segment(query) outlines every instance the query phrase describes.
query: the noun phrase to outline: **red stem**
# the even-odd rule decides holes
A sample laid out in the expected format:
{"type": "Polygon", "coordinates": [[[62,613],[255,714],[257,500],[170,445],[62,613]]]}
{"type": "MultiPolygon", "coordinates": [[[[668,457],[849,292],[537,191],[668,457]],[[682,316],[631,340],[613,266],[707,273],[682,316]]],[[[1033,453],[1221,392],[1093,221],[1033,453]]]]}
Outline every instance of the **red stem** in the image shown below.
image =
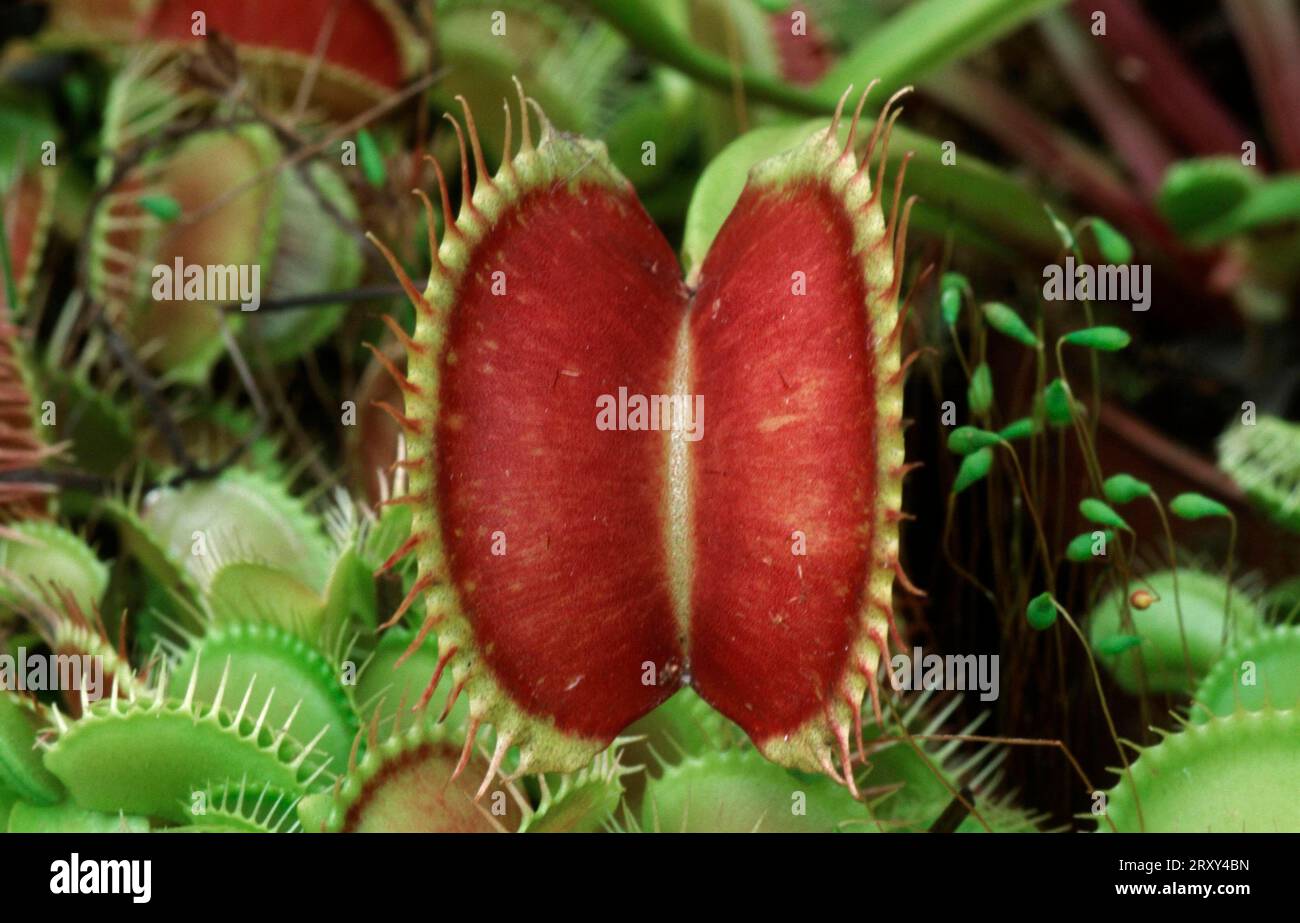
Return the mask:
{"type": "Polygon", "coordinates": [[[1290,0],[1226,0],[1225,8],[1247,59],[1256,91],[1275,151],[1285,166],[1292,169],[1300,167],[1300,79],[1300,18],[1290,0]]]}
{"type": "Polygon", "coordinates": [[[1050,125],[997,84],[957,65],[925,82],[921,88],[924,93],[989,135],[1044,176],[1056,182],[1091,208],[1130,230],[1140,232],[1172,255],[1179,251],[1173,237],[1154,211],[1098,157],[1068,134],[1050,125]]]}
{"type": "Polygon", "coordinates": [[[1176,158],[1162,135],[1133,103],[1131,98],[1103,61],[1091,39],[1071,18],[1062,13],[1051,13],[1040,19],[1039,28],[1061,65],[1065,76],[1111,146],[1129,168],[1146,198],[1152,200],[1170,163],[1176,158]]]}
{"type": "Polygon", "coordinates": [[[1240,154],[1242,141],[1250,135],[1215,98],[1182,59],[1169,40],[1132,0],[1075,0],[1070,8],[1088,30],[1092,26],[1094,11],[1106,14],[1106,35],[1095,38],[1116,65],[1137,65],[1124,68],[1130,72],[1135,96],[1170,135],[1179,139],[1188,150],[1196,155],[1240,154]]]}

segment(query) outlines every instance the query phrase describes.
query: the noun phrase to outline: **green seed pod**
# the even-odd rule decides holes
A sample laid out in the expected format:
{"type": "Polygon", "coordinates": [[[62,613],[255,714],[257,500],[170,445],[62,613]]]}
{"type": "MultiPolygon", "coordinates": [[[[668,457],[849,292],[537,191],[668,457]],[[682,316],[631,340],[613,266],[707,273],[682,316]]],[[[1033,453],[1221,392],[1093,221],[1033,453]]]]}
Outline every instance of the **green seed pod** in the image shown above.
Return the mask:
{"type": "Polygon", "coordinates": [[[993,459],[992,449],[986,447],[977,450],[965,456],[959,468],[952,490],[953,495],[959,494],[972,485],[986,477],[991,468],[993,459]]]}
{"type": "Polygon", "coordinates": [[[136,203],[147,212],[161,220],[169,222],[174,221],[180,217],[182,210],[180,203],[172,196],[164,194],[139,196],[136,203]]]}
{"type": "Polygon", "coordinates": [[[1150,485],[1125,473],[1121,473],[1108,478],[1103,485],[1103,492],[1109,503],[1123,505],[1137,499],[1152,496],[1152,490],[1150,485]]]}
{"type": "Polygon", "coordinates": [[[1013,422],[999,431],[998,436],[1004,441],[1013,441],[1030,437],[1038,431],[1036,423],[1030,416],[1013,422]]]}
{"type": "Polygon", "coordinates": [[[1026,610],[1026,618],[1031,627],[1037,630],[1044,630],[1050,627],[1055,623],[1058,614],[1053,597],[1049,592],[1044,592],[1033,598],[1029,603],[1026,610]]]}
{"type": "Polygon", "coordinates": [[[1132,531],[1124,519],[1110,507],[1102,501],[1095,498],[1087,498],[1080,501],[1079,508],[1081,514],[1091,522],[1110,527],[1132,531]]]}
{"type": "Polygon", "coordinates": [[[362,168],[363,174],[368,182],[375,187],[381,187],[386,183],[387,173],[383,157],[375,140],[371,133],[364,128],[358,131],[356,140],[357,146],[358,163],[362,168]]]}
{"type": "Polygon", "coordinates": [[[1073,402],[1068,385],[1060,378],[1054,378],[1045,388],[1043,394],[1043,402],[1049,422],[1055,426],[1065,426],[1070,424],[1073,418],[1073,402]]]}
{"type": "Polygon", "coordinates": [[[972,426],[963,426],[955,429],[949,436],[947,445],[951,452],[961,455],[968,455],[981,449],[995,445],[999,442],[1001,437],[997,434],[972,426]]]}
{"type": "Polygon", "coordinates": [[[1142,644],[1142,637],[1134,635],[1116,635],[1100,640],[1097,645],[1097,652],[1105,656],[1115,656],[1142,644]]]}
{"type": "Polygon", "coordinates": [[[1185,493],[1177,496],[1170,502],[1169,507],[1172,512],[1181,518],[1194,521],[1205,518],[1218,517],[1228,518],[1231,514],[1226,506],[1203,495],[1196,493],[1185,493]]]}
{"type": "Polygon", "coordinates": [[[947,326],[954,327],[959,318],[965,291],[969,290],[969,283],[963,275],[953,272],[948,272],[943,275],[941,282],[940,304],[942,317],[947,326]]]}
{"type": "Polygon", "coordinates": [[[1121,350],[1128,346],[1131,341],[1131,337],[1127,332],[1120,328],[1112,326],[1098,326],[1073,331],[1065,335],[1062,340],[1072,345],[1096,350],[1111,352],[1121,350]]]}
{"type": "Polygon", "coordinates": [[[1108,222],[1101,218],[1095,216],[1090,219],[1090,223],[1093,234],[1104,260],[1111,264],[1127,264],[1131,262],[1133,255],[1133,248],[1129,240],[1108,222]]]}
{"type": "MultiPolygon", "coordinates": [[[[1073,538],[1067,547],[1066,554],[1067,559],[1076,563],[1085,563],[1095,559],[1109,557],[1108,553],[1101,555],[1093,555],[1093,548],[1096,541],[1096,532],[1085,532],[1073,538]]],[[[1101,530],[1104,536],[1105,546],[1107,550],[1114,539],[1114,533],[1109,529],[1101,530]]]]}
{"type": "Polygon", "coordinates": [[[986,363],[981,363],[973,370],[967,393],[969,407],[974,414],[983,415],[991,408],[994,398],[994,391],[990,368],[986,363]]]}
{"type": "Polygon", "coordinates": [[[1072,229],[1048,206],[1044,204],[1044,208],[1055,231],[1063,246],[1067,250],[1075,249],[1077,242],[1072,229]]]}
{"type": "Polygon", "coordinates": [[[991,327],[1004,335],[1016,340],[1029,347],[1038,348],[1041,344],[1039,339],[1013,308],[1001,302],[987,302],[982,307],[985,318],[991,327]]]}
{"type": "Polygon", "coordinates": [[[1131,623],[1124,623],[1123,612],[1131,588],[1119,587],[1101,600],[1091,613],[1088,626],[1091,646],[1119,685],[1131,694],[1139,691],[1139,662],[1146,677],[1148,691],[1188,693],[1192,688],[1189,683],[1204,675],[1223,653],[1223,636],[1242,638],[1251,636],[1264,619],[1256,603],[1244,593],[1231,593],[1232,616],[1229,625],[1225,626],[1225,607],[1229,595],[1227,582],[1216,576],[1189,569],[1178,570],[1178,596],[1176,605],[1173,572],[1166,570],[1148,575],[1144,582],[1155,596],[1144,609],[1127,605],[1131,623]],[[1116,637],[1135,636],[1143,642],[1138,649],[1124,654],[1125,648],[1114,649],[1116,637]],[[1185,636],[1190,667],[1184,663],[1183,640],[1185,636]],[[1179,628],[1179,609],[1182,614],[1182,633],[1179,628]]]}

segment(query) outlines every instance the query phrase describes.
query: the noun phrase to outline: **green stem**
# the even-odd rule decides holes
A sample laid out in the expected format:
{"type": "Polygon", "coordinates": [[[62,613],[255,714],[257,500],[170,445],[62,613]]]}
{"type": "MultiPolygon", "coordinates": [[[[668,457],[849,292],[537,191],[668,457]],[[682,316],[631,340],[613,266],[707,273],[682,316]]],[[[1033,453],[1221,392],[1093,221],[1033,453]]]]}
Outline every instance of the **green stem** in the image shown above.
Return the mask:
{"type": "Polygon", "coordinates": [[[1030,493],[1023,469],[1013,446],[1007,440],[1002,440],[999,444],[1008,450],[1015,468],[1025,501],[1033,521],[1043,563],[1047,587],[1050,592],[1055,596],[1055,570],[1050,550],[1033,498],[1030,493]]]}
{"type": "Polygon", "coordinates": [[[823,95],[837,96],[848,83],[880,78],[882,99],[909,82],[914,81],[995,41],[1047,9],[1061,5],[1064,0],[920,0],[907,6],[858,42],[817,84],[816,91],[823,95]]]}
{"type": "Polygon", "coordinates": [[[1175,545],[1169,521],[1159,496],[1153,490],[1151,498],[1159,516],[1168,546],[1176,614],[1184,660],[1188,676],[1189,689],[1195,688],[1196,680],[1190,657],[1190,651],[1185,633],[1178,582],[1178,566],[1175,545]]]}
{"type": "Polygon", "coordinates": [[[672,25],[652,3],[645,0],[585,0],[586,5],[598,16],[623,34],[631,44],[662,63],[723,91],[731,91],[738,80],[750,97],[793,111],[811,114],[828,114],[833,112],[844,87],[840,87],[833,92],[804,90],[745,66],[737,66],[724,57],[705,50],[692,42],[672,25]]]}
{"type": "Polygon", "coordinates": [[[1140,800],[1136,786],[1133,782],[1130,763],[1118,735],[1104,692],[1101,676],[1087,640],[1066,609],[1053,598],[1053,604],[1078,638],[1088,660],[1105,719],[1111,736],[1119,754],[1132,791],[1139,824],[1139,830],[1145,833],[1145,828],[1140,800]]]}
{"type": "Polygon", "coordinates": [[[1238,524],[1235,515],[1230,510],[1228,516],[1230,523],[1230,533],[1226,565],[1226,577],[1227,587],[1225,597],[1225,622],[1224,626],[1225,640],[1225,650],[1227,640],[1235,640],[1235,620],[1233,620],[1231,606],[1233,586],[1233,578],[1235,547],[1237,538],[1238,524]],[[1231,638],[1227,636],[1230,629],[1232,633],[1231,638]]]}

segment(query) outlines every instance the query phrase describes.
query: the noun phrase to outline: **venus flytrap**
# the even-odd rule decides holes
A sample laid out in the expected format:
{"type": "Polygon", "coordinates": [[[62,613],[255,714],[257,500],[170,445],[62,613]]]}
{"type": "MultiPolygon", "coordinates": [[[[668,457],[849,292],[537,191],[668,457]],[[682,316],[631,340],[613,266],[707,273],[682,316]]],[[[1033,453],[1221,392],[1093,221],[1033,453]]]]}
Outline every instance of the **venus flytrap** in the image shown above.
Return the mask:
{"type": "MultiPolygon", "coordinates": [[[[128,501],[108,501],[85,520],[91,535],[119,530],[110,589],[98,563],[74,591],[77,607],[110,607],[113,630],[49,618],[48,647],[102,652],[118,684],[109,699],[0,722],[0,826],[171,831],[737,829],[1009,829],[978,785],[997,776],[996,760],[945,759],[960,742],[997,743],[949,721],[956,696],[911,723],[906,700],[880,694],[878,670],[900,638],[893,593],[913,588],[899,561],[904,474],[901,342],[913,334],[899,299],[907,221],[965,248],[970,230],[1025,222],[1006,181],[973,183],[963,135],[919,156],[930,189],[956,190],[926,211],[880,181],[900,164],[892,98],[872,131],[865,96],[849,121],[839,89],[778,87],[741,47],[730,62],[693,44],[675,6],[594,0],[570,20],[547,0],[436,2],[443,72],[406,86],[464,114],[433,139],[408,107],[322,135],[311,73],[275,136],[275,167],[293,166],[323,136],[316,165],[363,195],[339,216],[341,247],[315,240],[321,211],[275,242],[272,264],[300,250],[309,292],[365,295],[360,276],[331,275],[366,225],[394,243],[380,248],[409,298],[385,333],[360,311],[317,361],[317,340],[271,322],[324,314],[298,311],[245,318],[213,380],[284,389],[298,370],[271,364],[301,359],[326,419],[294,420],[315,403],[305,389],[278,411],[317,467],[395,468],[366,482],[377,520],[368,528],[277,501],[303,470],[233,445],[185,451],[214,402],[211,386],[175,387],[184,446],[161,413],[143,440],[145,413],[119,394],[121,440],[98,477],[148,457],[128,501]],[[661,209],[677,218],[690,169],[664,135],[698,119],[700,96],[749,85],[836,116],[807,125],[763,124],[710,161],[686,216],[685,275],[658,228],[661,209]],[[694,445],[600,427],[591,397],[627,386],[631,392],[693,391],[707,398],[711,434],[694,445]],[[637,71],[637,110],[612,124],[594,101],[622,91],[631,46],[712,77],[705,88],[678,72],[675,107],[637,71]],[[370,398],[389,402],[383,452],[361,453],[348,431],[370,398]],[[428,139],[438,186],[416,204],[390,195],[428,139]],[[393,387],[342,393],[366,339],[393,387]],[[536,65],[536,94],[496,119],[514,61],[536,65]],[[459,151],[460,204],[454,211],[443,171],[459,151]],[[473,60],[490,44],[517,46],[486,67],[473,60]],[[557,21],[594,41],[551,43],[557,21]],[[58,770],[48,791],[32,786],[31,766],[58,770]],[[163,767],[142,782],[141,760],[163,767]]],[[[1065,621],[1084,644],[1099,696],[1099,665],[1143,698],[1123,703],[1146,723],[1146,692],[1192,682],[1219,648],[1220,611],[1246,626],[1249,599],[1215,582],[1208,596],[1178,567],[1170,520],[1154,489],[1126,474],[1102,480],[1098,356],[1130,346],[1126,331],[1057,312],[978,300],[967,278],[942,274],[931,336],[950,337],[965,379],[965,426],[943,401],[942,429],[956,474],[945,499],[944,557],[990,603],[1008,661],[1052,643],[1062,664],[1067,633],[1032,637],[1065,621]],[[1143,498],[1157,506],[1173,571],[1128,581],[1143,498]],[[1062,561],[1102,565],[1068,572],[1076,598],[1116,590],[1077,624],[1057,601],[1062,561]],[[958,508],[974,565],[968,573],[947,547],[958,508]],[[1021,382],[1032,389],[1032,408],[999,406],[1021,382]],[[1073,461],[1067,426],[1075,430],[1086,474],[1073,461]]],[[[114,155],[166,131],[165,148],[191,133],[182,118],[210,112],[211,92],[167,81],[104,121],[114,155]]],[[[934,65],[968,38],[940,0],[924,0],[863,44],[892,50],[894,76],[934,65]]],[[[224,96],[220,116],[280,126],[238,100],[262,101],[263,77],[302,65],[305,51],[253,16],[233,48],[248,96],[224,96]]],[[[113,231],[184,229],[207,204],[144,174],[140,187],[116,190],[113,231]]],[[[54,317],[46,364],[75,366],[90,390],[134,363],[76,328],[85,292],[54,317]]],[[[1151,757],[1144,778],[1126,763],[1109,829],[1142,828],[1149,782],[1211,763],[1151,757]]],[[[1097,217],[1069,224],[1048,212],[1063,251],[1128,262],[1134,247],[1097,217]]],[[[366,48],[397,50],[388,0],[357,0],[339,15],[366,48]]],[[[1028,672],[1014,676],[1013,696],[1058,694],[1065,723],[1084,678],[1028,672]]],[[[265,217],[306,216],[307,172],[295,168],[265,217]]],[[[22,553],[0,540],[0,605],[6,603],[22,553]]],[[[93,402],[66,387],[53,397],[63,427],[93,402]]],[[[1229,655],[1282,663],[1251,637],[1237,637],[1229,655]]],[[[1004,25],[1019,15],[1016,0],[973,0],[1004,25]]],[[[339,91],[334,43],[323,37],[320,76],[339,91]]],[[[1255,726],[1239,721],[1211,750],[1255,740],[1255,726]]],[[[1015,745],[1057,746],[1094,794],[1098,792],[1061,741],[1017,739],[1015,745]]],[[[741,42],[751,39],[759,2],[742,0],[741,42]]],[[[335,0],[267,0],[322,14],[335,0]]],[[[1237,669],[1216,666],[1218,708],[1237,669]]],[[[1173,515],[1221,515],[1181,497],[1173,515]]],[[[79,490],[56,509],[82,523],[79,490]]],[[[1264,752],[1275,775],[1294,748],[1264,752]]],[[[184,2],[157,0],[183,28],[184,2]]],[[[215,22],[244,4],[214,0],[215,22]]],[[[1051,253],[1052,241],[1007,254],[1051,253]]],[[[1292,814],[1251,814],[1261,826],[1292,814]]],[[[854,38],[837,22],[834,48],[854,38]]]]}
{"type": "Polygon", "coordinates": [[[1296,829],[1300,822],[1300,801],[1278,784],[1279,779],[1294,779],[1294,768],[1300,757],[1300,711],[1270,709],[1252,712],[1239,712],[1187,725],[1175,732],[1161,731],[1161,741],[1143,749],[1121,779],[1107,793],[1106,830],[1121,832],[1258,832],[1269,833],[1296,829]]]}
{"type": "Polygon", "coordinates": [[[1189,719],[1195,723],[1203,723],[1213,716],[1222,717],[1245,711],[1272,709],[1293,711],[1300,707],[1300,625],[1277,625],[1262,629],[1230,646],[1205,674],[1195,689],[1189,719]]]}
{"type": "MultiPolygon", "coordinates": [[[[862,162],[853,147],[863,95],[844,142],[836,119],[750,171],[748,184],[683,286],[672,251],[600,144],[559,133],[520,88],[520,151],[506,144],[497,173],[489,174],[471,109],[463,101],[465,128],[452,119],[462,153],[462,204],[435,249],[430,285],[421,293],[386,247],[380,247],[417,311],[406,373],[395,375],[406,404],[392,416],[406,434],[412,535],[384,566],[413,553],[420,572],[394,619],[419,603],[425,631],[438,629],[444,668],[470,703],[461,769],[483,725],[497,733],[485,786],[517,746],[520,771],[574,771],[689,678],[703,696],[746,729],[766,757],[854,784],[850,738],[893,624],[892,584],[913,589],[898,559],[897,527],[903,474],[899,290],[909,208],[896,196],[887,218],[880,208],[881,160],[871,183],[872,152],[887,143],[891,114],[878,120],[862,162]],[[815,551],[757,594],[741,563],[718,551],[746,543],[698,545],[700,530],[753,532],[753,523],[734,518],[775,471],[795,467],[845,500],[815,551]],[[664,449],[660,433],[639,439],[614,439],[594,425],[593,387],[604,379],[628,382],[630,392],[695,392],[735,415],[719,436],[664,449]],[[796,381],[810,372],[809,338],[862,335],[871,334],[873,365],[856,352],[834,370],[818,363],[819,394],[753,388],[753,361],[772,363],[764,382],[796,381]],[[826,645],[790,644],[778,617],[791,599],[799,600],[809,632],[821,625],[836,638],[826,645]],[[861,584],[855,617],[847,619],[833,593],[815,590],[842,567],[822,557],[843,544],[843,579],[861,584]],[[696,476],[695,471],[777,452],[748,476],[724,481],[696,476]],[[498,347],[551,365],[554,388],[540,388],[535,370],[495,362],[498,347]],[[840,283],[797,291],[789,280],[804,265],[828,266],[840,283]],[[739,636],[725,626],[751,609],[773,632],[739,636]],[[522,434],[507,419],[522,412],[551,422],[546,434],[522,434]],[[500,561],[478,535],[509,534],[512,551],[500,561]],[[641,471],[650,488],[631,495],[623,488],[628,470],[641,471]],[[615,497],[620,516],[592,515],[590,504],[615,497]],[[794,447],[833,430],[814,459],[794,447]],[[798,338],[761,339],[784,323],[806,331],[798,338]],[[600,349],[577,351],[595,324],[604,332],[600,349]],[[520,324],[520,302],[544,307],[532,324],[520,324]],[[772,672],[735,671],[737,659],[772,665],[772,672]],[[749,330],[756,346],[735,353],[737,329],[749,330]],[[580,303],[553,296],[565,284],[585,293],[580,303]],[[660,541],[645,542],[645,523],[664,523],[660,541]],[[779,224],[809,231],[778,239],[769,232],[779,224]],[[576,466],[588,480],[582,498],[572,492],[576,466]],[[548,357],[538,353],[537,323],[547,329],[548,357]],[[763,273],[778,273],[783,285],[754,287],[763,273]],[[526,627],[514,616],[521,605],[535,614],[526,627]],[[541,119],[541,138],[533,143],[533,112],[541,119]],[[509,288],[491,289],[495,276],[508,277],[509,288]],[[619,566],[592,567],[613,553],[619,566]],[[503,519],[498,497],[513,497],[503,519]]],[[[773,555],[789,555],[789,522],[826,520],[795,494],[768,535],[773,555]]],[[[441,169],[437,169],[443,207],[451,209],[441,169]]]]}
{"type": "Polygon", "coordinates": [[[1293,533],[1300,532],[1300,426],[1276,416],[1261,414],[1252,423],[1243,420],[1226,430],[1217,441],[1219,465],[1241,487],[1250,501],[1276,524],[1293,533]]]}

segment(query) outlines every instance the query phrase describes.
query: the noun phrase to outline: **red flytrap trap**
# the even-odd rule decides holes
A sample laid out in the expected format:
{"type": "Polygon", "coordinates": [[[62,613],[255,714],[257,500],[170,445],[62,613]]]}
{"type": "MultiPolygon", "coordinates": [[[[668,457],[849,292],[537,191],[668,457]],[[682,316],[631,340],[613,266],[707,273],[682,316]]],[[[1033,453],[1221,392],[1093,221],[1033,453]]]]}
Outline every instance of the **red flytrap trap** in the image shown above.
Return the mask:
{"type": "MultiPolygon", "coordinates": [[[[427,597],[427,616],[413,650],[436,628],[441,656],[425,700],[448,669],[456,682],[447,709],[463,694],[470,702],[462,769],[481,725],[495,728],[496,742],[481,796],[514,746],[520,749],[515,773],[578,769],[636,720],[687,684],[746,731],[765,756],[787,766],[826,773],[855,791],[853,752],[862,753],[861,703],[868,691],[879,713],[875,673],[893,627],[893,584],[917,593],[900,566],[897,536],[904,474],[899,291],[908,213],[896,194],[887,217],[869,167],[874,150],[888,145],[891,105],[881,111],[861,162],[852,151],[865,93],[842,140],[843,98],[832,122],[792,151],[758,165],[698,270],[684,282],[673,251],[597,142],[558,133],[520,88],[521,150],[511,155],[509,106],[502,167],[489,176],[469,106],[460,139],[464,199],[440,243],[431,238],[432,276],[422,294],[378,240],[417,310],[414,336],[389,325],[406,346],[405,409],[389,408],[405,433],[409,492],[396,500],[414,508],[412,536],[387,563],[418,555],[420,576],[392,621],[427,597]],[[609,431],[596,426],[597,407],[622,389],[631,394],[688,396],[704,409],[703,430],[687,440],[679,429],[609,431]],[[470,186],[466,133],[479,179],[470,186]],[[532,140],[530,104],[541,123],[540,141],[532,140]]],[[[443,214],[452,215],[446,183],[438,167],[443,214]]]]}

